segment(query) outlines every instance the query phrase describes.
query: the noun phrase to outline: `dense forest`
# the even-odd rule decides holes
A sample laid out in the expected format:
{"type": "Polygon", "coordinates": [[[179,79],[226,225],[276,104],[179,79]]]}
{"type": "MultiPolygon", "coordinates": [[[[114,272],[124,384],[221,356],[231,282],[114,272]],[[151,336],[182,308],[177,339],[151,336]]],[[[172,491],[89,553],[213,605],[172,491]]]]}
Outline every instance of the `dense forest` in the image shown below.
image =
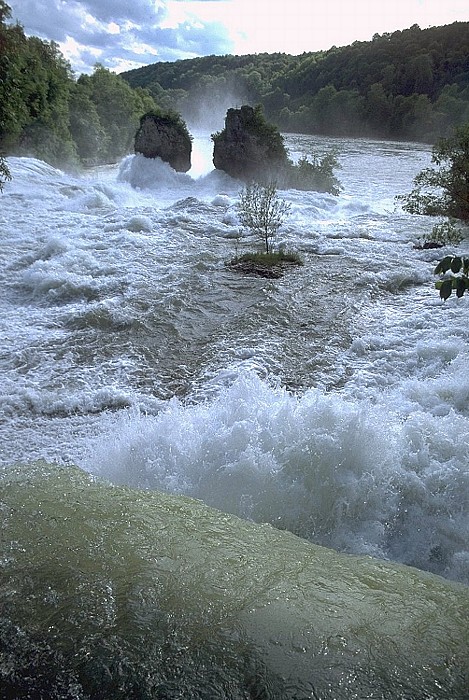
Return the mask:
{"type": "Polygon", "coordinates": [[[349,46],[295,56],[283,54],[261,54],[242,56],[212,56],[167,63],[158,63],[121,74],[131,86],[147,88],[156,101],[179,111],[188,122],[204,124],[212,113],[219,117],[216,107],[223,109],[244,103],[262,103],[266,117],[283,131],[340,136],[344,135],[417,140],[431,142],[450,133],[453,128],[469,120],[469,23],[457,22],[450,25],[422,30],[417,26],[390,34],[376,35],[368,42],[356,42],[349,46]]]}
{"type": "Polygon", "coordinates": [[[416,26],[389,35],[375,36],[371,42],[356,42],[350,46],[294,56],[283,54],[261,54],[242,56],[211,56],[173,62],[162,62],[117,75],[97,64],[92,75],[75,76],[56,44],[25,35],[23,28],[12,21],[10,6],[0,0],[0,154],[33,155],[59,166],[91,165],[116,161],[131,150],[140,117],[148,111],[179,112],[191,128],[203,126],[213,131],[221,129],[227,108],[243,104],[262,105],[266,118],[282,131],[329,135],[369,136],[433,142],[469,120],[469,23],[456,23],[447,26],[421,30],[416,26]]]}
{"type": "Polygon", "coordinates": [[[10,24],[11,10],[6,3],[0,0],[0,151],[5,154],[34,155],[54,165],[68,166],[89,165],[116,161],[131,150],[141,114],[158,108],[152,97],[142,88],[133,89],[119,76],[98,65],[91,76],[85,75],[75,78],[68,63],[53,42],[47,42],[35,37],[26,37],[20,24],[10,24]]]}

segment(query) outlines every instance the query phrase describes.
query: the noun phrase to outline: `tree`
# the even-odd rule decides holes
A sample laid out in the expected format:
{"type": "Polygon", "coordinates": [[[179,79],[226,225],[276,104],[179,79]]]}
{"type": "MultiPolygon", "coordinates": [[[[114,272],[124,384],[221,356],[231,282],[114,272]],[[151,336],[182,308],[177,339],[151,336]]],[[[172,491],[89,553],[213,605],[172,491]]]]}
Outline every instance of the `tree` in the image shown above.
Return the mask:
{"type": "Polygon", "coordinates": [[[288,170],[285,178],[285,182],[288,187],[303,190],[325,192],[335,195],[339,194],[341,189],[341,185],[334,173],[334,168],[341,168],[335,151],[331,151],[321,158],[313,154],[310,161],[307,157],[301,157],[296,165],[292,164],[288,170]]]}
{"type": "Polygon", "coordinates": [[[0,147],[4,153],[34,155],[56,165],[76,161],[76,154],[69,130],[69,94],[72,81],[70,67],[54,42],[47,42],[35,37],[26,37],[20,24],[8,25],[3,21],[9,17],[9,7],[3,2],[0,6],[0,147]]]}
{"type": "Polygon", "coordinates": [[[16,145],[18,137],[29,116],[28,107],[24,98],[22,88],[26,73],[25,56],[27,40],[20,26],[8,26],[5,21],[10,18],[11,14],[10,8],[0,0],[0,133],[0,145],[3,151],[7,153],[12,143],[16,145]]]}
{"type": "Polygon", "coordinates": [[[101,153],[105,150],[106,136],[104,129],[101,124],[97,110],[95,105],[91,98],[91,92],[87,83],[80,80],[73,85],[70,95],[70,133],[75,143],[78,155],[82,163],[89,165],[94,165],[99,163],[101,153]]]}
{"type": "MultiPolygon", "coordinates": [[[[445,244],[460,242],[462,237],[461,231],[455,227],[455,219],[469,224],[469,122],[456,130],[451,137],[439,141],[433,149],[432,161],[439,168],[426,168],[414,178],[415,188],[411,193],[400,197],[404,202],[403,208],[410,213],[449,217],[448,221],[433,228],[434,241],[440,241],[445,244]]],[[[435,284],[443,300],[448,299],[454,289],[458,298],[462,297],[469,288],[469,259],[451,255],[442,259],[435,268],[434,273],[443,277],[435,284]]]]}
{"type": "Polygon", "coordinates": [[[248,185],[241,191],[238,205],[239,217],[242,226],[261,238],[265,247],[266,255],[272,252],[271,240],[277,233],[290,209],[290,204],[278,198],[276,184],[272,182],[266,185],[262,185],[258,183],[252,183],[248,185]]]}
{"type": "MultiPolygon", "coordinates": [[[[0,193],[3,189],[4,184],[7,180],[11,180],[11,175],[8,166],[4,157],[0,154],[0,193]]],[[[1,10],[1,4],[0,7],[1,10]]]]}
{"type": "Polygon", "coordinates": [[[402,208],[409,213],[436,216],[444,216],[469,222],[469,122],[455,130],[454,134],[448,138],[440,140],[434,147],[432,153],[432,161],[437,167],[430,167],[423,170],[414,179],[414,188],[410,194],[399,197],[404,203],[402,208]]]}
{"type": "MultiPolygon", "coordinates": [[[[98,133],[96,120],[94,120],[94,129],[95,135],[100,141],[100,147],[99,160],[106,162],[115,162],[132,150],[135,133],[139,125],[139,119],[145,112],[156,108],[156,104],[146,91],[132,89],[127,82],[101,65],[97,63],[93,75],[80,77],[78,83],[94,105],[93,112],[97,113],[100,126],[102,131],[98,133]]],[[[75,127],[80,130],[80,124],[76,123],[75,127]]]]}
{"type": "Polygon", "coordinates": [[[372,42],[355,42],[349,46],[295,56],[283,54],[254,54],[242,56],[210,56],[181,60],[173,63],[162,61],[120,75],[133,86],[149,87],[158,104],[179,110],[190,124],[198,105],[202,85],[210,86],[216,100],[220,94],[219,86],[225,84],[224,96],[231,95],[230,106],[254,101],[262,104],[267,118],[283,130],[315,134],[368,136],[417,140],[432,143],[469,118],[469,74],[467,60],[469,49],[469,22],[455,22],[449,25],[421,30],[416,26],[389,34],[375,35],[372,42]],[[456,102],[439,99],[446,87],[454,84],[458,93],[456,102]],[[419,118],[424,117],[424,123],[420,129],[419,118]]]}

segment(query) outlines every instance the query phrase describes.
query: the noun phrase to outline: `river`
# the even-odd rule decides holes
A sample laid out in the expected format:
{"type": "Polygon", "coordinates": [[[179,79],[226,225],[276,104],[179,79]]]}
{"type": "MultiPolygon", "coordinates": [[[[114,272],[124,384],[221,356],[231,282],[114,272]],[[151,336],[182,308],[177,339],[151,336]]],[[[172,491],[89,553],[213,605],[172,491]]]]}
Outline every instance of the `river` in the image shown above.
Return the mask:
{"type": "Polygon", "coordinates": [[[337,150],[341,195],[281,190],[292,209],[275,242],[302,255],[304,264],[273,280],[238,274],[224,264],[237,253],[257,247],[257,241],[239,232],[236,206],[240,183],[211,168],[211,138],[201,133],[194,138],[193,169],[180,175],[161,162],[130,155],[119,164],[73,176],[32,158],[9,158],[13,178],[1,195],[1,469],[5,539],[0,557],[6,614],[2,619],[4,646],[0,675],[8,697],[99,698],[466,698],[469,559],[469,404],[468,299],[441,301],[434,287],[433,266],[448,250],[418,250],[414,247],[435,222],[405,213],[395,196],[409,192],[415,175],[430,163],[431,149],[421,144],[286,135],[291,158],[337,150]],[[357,592],[365,577],[353,567],[363,567],[385,597],[379,602],[357,592]],[[314,557],[329,557],[322,565],[328,600],[317,603],[314,557]],[[151,669],[164,662],[165,672],[136,671],[147,643],[151,669]],[[394,577],[403,599],[393,609],[390,580],[394,577]],[[304,642],[313,609],[315,644],[304,642]],[[240,621],[247,610],[256,610],[255,624],[240,621]],[[285,583],[271,569],[283,562],[285,583]],[[379,663],[369,661],[385,638],[379,663]],[[84,575],[72,596],[70,580],[84,575]],[[132,633],[119,616],[133,617],[132,633]],[[130,595],[130,573],[140,582],[130,595]],[[409,617],[415,616],[415,631],[408,631],[409,617]],[[180,533],[166,541],[160,532],[180,533]],[[275,608],[274,623],[264,611],[275,608]],[[379,638],[378,625],[389,625],[379,638]]]}

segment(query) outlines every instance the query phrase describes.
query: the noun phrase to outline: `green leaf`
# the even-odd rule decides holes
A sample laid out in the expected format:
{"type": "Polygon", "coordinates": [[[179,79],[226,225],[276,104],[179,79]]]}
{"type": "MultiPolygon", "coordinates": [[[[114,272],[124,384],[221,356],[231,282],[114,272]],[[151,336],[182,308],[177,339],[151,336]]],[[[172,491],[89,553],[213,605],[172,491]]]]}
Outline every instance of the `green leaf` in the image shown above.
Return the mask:
{"type": "Polygon", "coordinates": [[[458,256],[453,258],[451,262],[450,268],[453,273],[458,273],[461,269],[462,265],[462,261],[460,257],[458,256]]]}
{"type": "Polygon", "coordinates": [[[466,284],[467,280],[466,280],[462,277],[456,279],[456,294],[458,298],[461,298],[464,294],[466,288],[466,284]]]}
{"type": "Polygon", "coordinates": [[[440,292],[440,296],[443,300],[447,300],[451,295],[452,291],[452,279],[447,279],[449,280],[445,280],[441,283],[440,292]]]}
{"type": "Polygon", "coordinates": [[[436,267],[434,271],[434,274],[444,274],[450,269],[453,258],[453,256],[447,256],[441,260],[436,267]]]}

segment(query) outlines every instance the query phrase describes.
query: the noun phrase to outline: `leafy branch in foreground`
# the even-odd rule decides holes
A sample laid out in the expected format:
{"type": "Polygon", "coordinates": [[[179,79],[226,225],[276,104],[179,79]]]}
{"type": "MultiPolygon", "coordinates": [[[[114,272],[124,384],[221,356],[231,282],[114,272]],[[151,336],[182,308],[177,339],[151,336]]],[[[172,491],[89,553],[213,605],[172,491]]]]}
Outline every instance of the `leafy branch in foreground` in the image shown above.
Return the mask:
{"type": "MultiPolygon", "coordinates": [[[[463,231],[457,227],[457,222],[469,223],[469,121],[459,128],[448,138],[440,140],[432,149],[432,162],[436,167],[425,168],[414,179],[414,188],[410,194],[398,197],[403,203],[403,209],[412,214],[447,217],[447,221],[436,225],[423,245],[433,243],[437,245],[460,244],[464,237],[463,231]]],[[[435,268],[434,273],[443,277],[435,283],[442,300],[449,299],[454,289],[458,298],[462,297],[469,288],[469,258],[451,255],[443,258],[435,268]]]]}
{"type": "Polygon", "coordinates": [[[458,256],[447,256],[439,262],[434,271],[434,274],[445,275],[449,272],[453,273],[449,277],[443,278],[436,282],[435,287],[439,290],[440,298],[446,301],[451,295],[454,289],[457,297],[460,298],[464,295],[465,291],[469,289],[469,258],[465,258],[458,256]]]}

